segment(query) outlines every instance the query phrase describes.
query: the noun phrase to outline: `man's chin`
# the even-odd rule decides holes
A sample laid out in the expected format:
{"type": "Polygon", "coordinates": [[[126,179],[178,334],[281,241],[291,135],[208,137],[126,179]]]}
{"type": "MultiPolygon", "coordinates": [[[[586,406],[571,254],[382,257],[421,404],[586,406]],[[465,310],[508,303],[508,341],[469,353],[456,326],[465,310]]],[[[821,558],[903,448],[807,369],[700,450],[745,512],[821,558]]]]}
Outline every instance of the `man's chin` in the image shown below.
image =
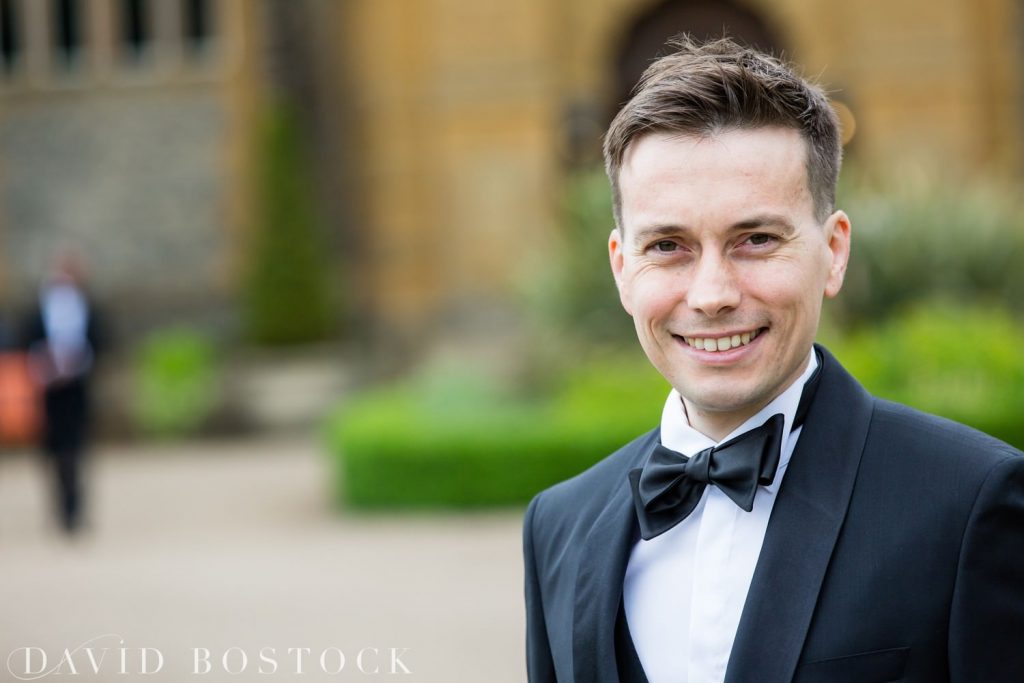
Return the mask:
{"type": "Polygon", "coordinates": [[[761,409],[770,399],[761,401],[761,392],[752,390],[743,391],[743,386],[738,386],[734,381],[727,386],[721,387],[718,391],[711,389],[698,392],[680,392],[687,410],[695,410],[704,415],[725,418],[743,416],[741,422],[761,409]]]}

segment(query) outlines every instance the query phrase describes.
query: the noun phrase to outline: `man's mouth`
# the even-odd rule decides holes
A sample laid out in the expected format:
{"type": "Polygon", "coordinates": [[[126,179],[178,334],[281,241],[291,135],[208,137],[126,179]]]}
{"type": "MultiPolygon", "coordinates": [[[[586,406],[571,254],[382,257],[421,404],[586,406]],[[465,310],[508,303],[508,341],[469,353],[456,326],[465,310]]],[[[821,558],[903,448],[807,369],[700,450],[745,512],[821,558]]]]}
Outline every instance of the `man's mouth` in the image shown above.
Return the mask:
{"type": "Polygon", "coordinates": [[[763,328],[759,328],[749,332],[717,337],[683,337],[686,344],[694,349],[712,352],[718,352],[725,351],[748,344],[760,334],[763,328]]]}

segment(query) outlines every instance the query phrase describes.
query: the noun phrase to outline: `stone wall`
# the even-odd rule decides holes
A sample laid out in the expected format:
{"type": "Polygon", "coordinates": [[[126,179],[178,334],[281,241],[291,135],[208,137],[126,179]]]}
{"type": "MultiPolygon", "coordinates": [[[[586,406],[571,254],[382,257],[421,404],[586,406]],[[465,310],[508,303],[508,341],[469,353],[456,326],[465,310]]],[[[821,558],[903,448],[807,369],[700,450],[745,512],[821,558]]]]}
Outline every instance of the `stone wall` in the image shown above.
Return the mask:
{"type": "Polygon", "coordinates": [[[86,97],[70,95],[8,108],[0,122],[0,155],[7,171],[0,179],[0,205],[4,249],[0,256],[7,292],[19,299],[34,290],[53,250],[69,240],[85,253],[92,285],[100,297],[112,297],[119,308],[140,308],[167,300],[203,302],[222,289],[222,269],[226,244],[223,200],[226,180],[222,160],[226,121],[224,109],[214,93],[199,90],[183,93],[128,93],[86,97]]]}
{"type": "MultiPolygon", "coordinates": [[[[350,181],[362,203],[360,228],[368,237],[362,267],[365,303],[390,329],[419,329],[441,320],[468,300],[501,303],[529,263],[558,244],[560,182],[565,170],[579,158],[598,160],[600,137],[617,95],[616,62],[633,25],[665,2],[657,0],[524,0],[514,3],[443,0],[353,0],[338,5],[332,19],[344,37],[336,57],[345,67],[347,88],[335,95],[339,107],[350,106],[360,143],[353,151],[350,181]]],[[[964,176],[987,173],[1006,178],[1024,171],[1021,94],[1020,3],[1013,0],[872,0],[847,4],[816,0],[736,0],[735,6],[758,15],[779,41],[781,50],[850,110],[855,129],[847,157],[863,166],[894,174],[907,167],[964,176]]]]}
{"type": "Polygon", "coordinates": [[[183,34],[183,3],[157,2],[146,4],[147,37],[137,53],[126,52],[118,3],[113,0],[84,0],[76,4],[80,39],[72,60],[62,59],[52,36],[57,3],[13,0],[20,52],[14,69],[0,74],[0,305],[7,316],[30,301],[55,249],[70,245],[84,255],[92,289],[109,314],[115,337],[131,343],[152,327],[191,322],[232,325],[231,301],[236,288],[247,223],[251,221],[249,175],[255,69],[252,59],[252,9],[248,0],[208,0],[205,35],[199,43],[183,34]]]}
{"type": "MultiPolygon", "coordinates": [[[[316,92],[319,128],[311,133],[322,211],[332,214],[338,263],[348,290],[342,298],[383,334],[417,340],[471,320],[493,322],[514,308],[518,289],[535,264],[560,247],[561,180],[572,164],[597,161],[601,134],[619,93],[615,69],[634,26],[666,0],[285,0],[292,11],[305,13],[308,49],[315,57],[307,86],[316,92]]],[[[97,283],[127,308],[163,310],[167,317],[225,302],[238,282],[247,231],[253,223],[251,131],[260,110],[255,94],[267,88],[266,39],[272,0],[222,0],[216,4],[223,36],[220,67],[209,76],[180,83],[161,66],[148,83],[119,83],[117,78],[42,91],[0,92],[0,285],[8,299],[28,288],[55,235],[72,235],[88,249],[97,283]]],[[[857,126],[847,156],[866,167],[893,172],[915,166],[934,172],[1015,177],[1024,171],[1022,22],[1020,0],[869,0],[846,4],[820,0],[733,0],[734,7],[759,16],[783,51],[848,107],[857,126]]],[[[113,69],[114,52],[109,47],[91,61],[113,69]]],[[[724,3],[706,0],[678,3],[714,9],[724,3]]],[[[89,5],[112,12],[111,0],[93,0],[89,5]]]]}

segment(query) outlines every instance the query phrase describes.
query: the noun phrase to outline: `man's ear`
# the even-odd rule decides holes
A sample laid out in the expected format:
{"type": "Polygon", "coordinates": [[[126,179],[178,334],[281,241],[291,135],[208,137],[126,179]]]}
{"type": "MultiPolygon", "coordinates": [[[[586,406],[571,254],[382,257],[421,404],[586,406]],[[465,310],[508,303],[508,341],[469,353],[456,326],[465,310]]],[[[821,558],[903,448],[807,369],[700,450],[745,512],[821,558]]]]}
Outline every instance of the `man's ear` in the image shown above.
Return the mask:
{"type": "Polygon", "coordinates": [[[850,254],[851,242],[851,225],[848,217],[843,211],[839,210],[831,215],[825,224],[825,231],[830,257],[830,264],[824,293],[827,298],[834,298],[839,292],[843,283],[850,254]]]}
{"type": "Polygon", "coordinates": [[[608,241],[608,245],[611,268],[619,294],[621,303],[628,314],[632,316],[631,306],[629,302],[628,289],[623,273],[624,269],[624,246],[620,230],[617,228],[611,231],[608,241]]]}

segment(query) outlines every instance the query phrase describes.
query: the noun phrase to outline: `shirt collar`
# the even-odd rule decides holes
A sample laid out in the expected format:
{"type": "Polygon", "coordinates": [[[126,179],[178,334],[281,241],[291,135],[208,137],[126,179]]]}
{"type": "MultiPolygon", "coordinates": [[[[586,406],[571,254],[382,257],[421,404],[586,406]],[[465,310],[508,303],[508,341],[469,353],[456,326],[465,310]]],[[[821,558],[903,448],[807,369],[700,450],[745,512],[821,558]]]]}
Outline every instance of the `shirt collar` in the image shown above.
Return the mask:
{"type": "MultiPolygon", "coordinates": [[[[667,448],[689,456],[730,439],[763,423],[771,416],[777,413],[782,413],[785,420],[782,443],[786,444],[789,438],[804,385],[818,366],[816,355],[812,347],[806,367],[802,375],[777,397],[718,442],[703,434],[690,426],[686,416],[681,397],[677,390],[672,389],[665,403],[661,423],[661,442],[667,448]]],[[[783,456],[779,466],[784,466],[792,449],[783,448],[783,456]]]]}

